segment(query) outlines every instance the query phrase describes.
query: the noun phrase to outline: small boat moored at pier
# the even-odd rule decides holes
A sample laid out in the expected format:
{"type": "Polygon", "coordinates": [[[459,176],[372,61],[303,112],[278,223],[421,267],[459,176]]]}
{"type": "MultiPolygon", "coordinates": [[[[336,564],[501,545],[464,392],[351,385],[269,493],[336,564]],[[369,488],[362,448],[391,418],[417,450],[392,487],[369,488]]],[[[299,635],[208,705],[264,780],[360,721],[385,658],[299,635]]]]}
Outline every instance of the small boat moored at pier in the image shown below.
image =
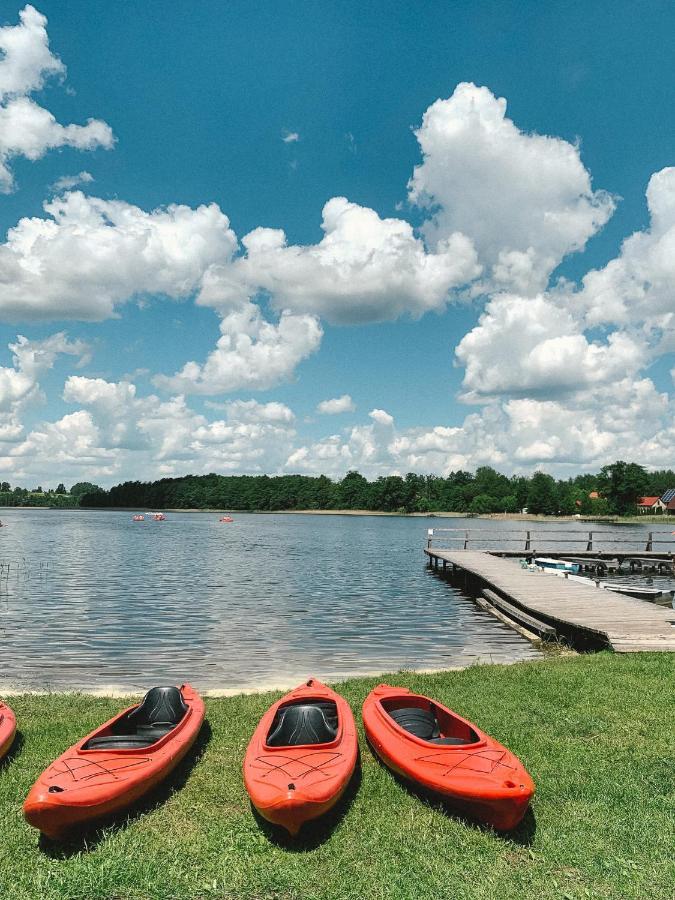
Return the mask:
{"type": "Polygon", "coordinates": [[[11,708],[2,701],[0,701],[0,760],[4,757],[10,749],[14,740],[16,732],[16,719],[14,713],[11,708]]]}
{"type": "Polygon", "coordinates": [[[358,755],[356,726],[351,709],[344,699],[315,678],[308,681],[273,704],[260,721],[246,751],[243,767],[244,783],[252,803],[261,816],[270,822],[283,827],[293,836],[297,835],[303,823],[318,818],[334,807],[346,789],[354,772],[358,755]]]}
{"type": "Polygon", "coordinates": [[[646,585],[623,583],[598,582],[598,587],[626,595],[635,598],[658,603],[662,601],[672,601],[673,597],[673,591],[646,585]]]}
{"type": "Polygon", "coordinates": [[[557,559],[546,557],[534,557],[534,564],[539,568],[546,570],[552,570],[576,574],[580,571],[580,564],[561,559],[557,559]]]}
{"type": "Polygon", "coordinates": [[[140,704],[129,708],[75,744],[51,764],[39,777],[31,789],[24,803],[24,815],[28,822],[52,839],[60,839],[73,828],[85,826],[125,809],[159,784],[178,764],[195,742],[204,718],[204,704],[198,693],[186,684],[179,688],[174,686],[152,688],[140,704]]]}
{"type": "Polygon", "coordinates": [[[520,760],[506,748],[469,722],[435,701],[407,690],[382,684],[370,692],[363,705],[363,721],[369,742],[374,751],[387,766],[416,787],[440,797],[460,813],[487,824],[500,831],[510,831],[521,822],[535,790],[534,783],[520,760]]]}

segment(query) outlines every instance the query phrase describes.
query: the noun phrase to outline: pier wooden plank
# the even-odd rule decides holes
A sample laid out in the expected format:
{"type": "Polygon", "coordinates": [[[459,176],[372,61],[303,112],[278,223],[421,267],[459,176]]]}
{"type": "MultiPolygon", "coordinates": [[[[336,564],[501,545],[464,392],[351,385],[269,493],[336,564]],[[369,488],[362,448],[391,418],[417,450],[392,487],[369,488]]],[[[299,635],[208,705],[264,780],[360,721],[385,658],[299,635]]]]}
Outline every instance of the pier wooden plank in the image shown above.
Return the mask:
{"type": "Polygon", "coordinates": [[[542,622],[534,617],[509,603],[490,589],[484,589],[482,593],[485,600],[514,620],[532,632],[541,636],[546,636],[551,638],[555,638],[555,628],[542,622]]]}
{"type": "Polygon", "coordinates": [[[438,560],[469,573],[503,596],[506,600],[530,615],[564,631],[578,632],[579,636],[594,637],[619,652],[658,650],[675,651],[675,611],[605,589],[588,586],[578,582],[520,568],[512,561],[495,556],[485,551],[467,550],[444,550],[428,548],[424,552],[433,560],[438,560]]]}

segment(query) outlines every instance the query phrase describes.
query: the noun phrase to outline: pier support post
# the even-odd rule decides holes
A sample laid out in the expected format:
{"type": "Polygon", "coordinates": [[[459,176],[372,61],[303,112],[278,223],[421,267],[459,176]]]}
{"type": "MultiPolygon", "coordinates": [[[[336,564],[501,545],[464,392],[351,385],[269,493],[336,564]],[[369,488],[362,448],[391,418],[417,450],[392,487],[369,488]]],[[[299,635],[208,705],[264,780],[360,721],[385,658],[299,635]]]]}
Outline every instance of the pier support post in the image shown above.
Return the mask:
{"type": "Polygon", "coordinates": [[[593,532],[589,530],[587,545],[586,551],[588,552],[593,550],[593,532]]]}

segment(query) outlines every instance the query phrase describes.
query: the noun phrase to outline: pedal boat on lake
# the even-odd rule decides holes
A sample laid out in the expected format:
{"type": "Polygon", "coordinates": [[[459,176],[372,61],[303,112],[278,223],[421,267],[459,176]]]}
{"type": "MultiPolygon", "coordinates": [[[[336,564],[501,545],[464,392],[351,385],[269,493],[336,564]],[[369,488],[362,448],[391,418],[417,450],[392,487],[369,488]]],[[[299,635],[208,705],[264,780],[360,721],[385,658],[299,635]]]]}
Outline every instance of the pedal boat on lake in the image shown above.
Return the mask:
{"type": "Polygon", "coordinates": [[[124,810],[163,781],[180,762],[195,742],[204,718],[204,704],[197,692],[186,684],[179,687],[155,687],[147,693],[141,704],[129,708],[78,742],[51,764],[39,777],[31,789],[24,803],[24,815],[29,823],[51,839],[61,839],[73,828],[79,828],[124,810]]]}
{"type": "Polygon", "coordinates": [[[358,752],[356,726],[351,709],[345,700],[319,681],[312,678],[271,706],[260,721],[246,751],[243,767],[244,783],[253,805],[263,818],[286,829],[292,836],[296,836],[304,823],[318,818],[333,808],[345,791],[356,767],[358,752]]]}
{"type": "Polygon", "coordinates": [[[580,565],[569,561],[544,557],[535,557],[534,562],[536,566],[544,570],[550,570],[576,574],[580,571],[580,565]]]}
{"type": "Polygon", "coordinates": [[[16,734],[16,720],[15,715],[11,708],[2,701],[0,701],[0,760],[7,754],[11,747],[16,734]]]}
{"type": "Polygon", "coordinates": [[[499,831],[511,831],[521,822],[535,790],[534,783],[519,759],[506,748],[472,724],[430,698],[412,693],[406,689],[382,684],[374,689],[365,700],[363,707],[363,720],[369,743],[384,764],[416,788],[441,798],[461,814],[489,825],[499,831]]]}

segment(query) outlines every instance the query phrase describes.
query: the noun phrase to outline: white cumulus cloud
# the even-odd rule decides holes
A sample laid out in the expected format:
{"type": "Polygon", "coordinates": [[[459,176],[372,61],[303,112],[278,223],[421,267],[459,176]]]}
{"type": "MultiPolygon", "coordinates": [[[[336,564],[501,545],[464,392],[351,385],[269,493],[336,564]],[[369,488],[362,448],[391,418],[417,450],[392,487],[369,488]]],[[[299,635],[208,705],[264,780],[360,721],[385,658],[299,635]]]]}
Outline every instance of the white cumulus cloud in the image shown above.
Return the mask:
{"type": "Polygon", "coordinates": [[[51,53],[46,28],[47,19],[31,5],[27,5],[19,13],[20,24],[15,26],[8,25],[0,28],[0,50],[2,54],[0,61],[0,101],[12,96],[24,95],[41,89],[49,76],[65,75],[65,67],[59,58],[51,53]]]}
{"type": "Polygon", "coordinates": [[[216,204],[195,208],[175,205],[149,212],[122,201],[107,201],[74,191],[44,203],[46,217],[23,218],[8,233],[7,241],[0,246],[0,318],[7,320],[72,319],[99,320],[112,316],[117,305],[138,294],[162,294],[174,298],[186,297],[197,289],[207,266],[232,256],[238,244],[227,219],[216,204]]]}
{"type": "Polygon", "coordinates": [[[52,472],[60,480],[72,481],[113,475],[116,470],[116,454],[114,450],[103,446],[101,434],[89,412],[81,410],[66,415],[57,421],[44,423],[32,430],[22,442],[14,446],[5,457],[0,457],[0,464],[17,479],[34,476],[46,482],[52,472]]]}
{"type": "Polygon", "coordinates": [[[89,359],[89,346],[80,340],[71,341],[63,331],[41,340],[30,340],[20,334],[8,347],[12,354],[12,366],[0,366],[0,427],[8,428],[12,435],[17,436],[22,430],[18,418],[19,414],[28,403],[43,399],[39,381],[40,377],[52,368],[58,356],[64,354],[77,357],[80,365],[86,364],[89,359]]]}
{"type": "Polygon", "coordinates": [[[297,445],[286,461],[286,470],[316,475],[324,473],[338,478],[353,468],[372,478],[411,471],[446,475],[459,469],[472,470],[481,465],[492,466],[506,473],[531,472],[540,467],[562,478],[583,470],[592,471],[617,458],[637,459],[654,468],[672,467],[672,448],[675,437],[675,407],[666,392],[659,392],[649,378],[625,378],[579,391],[572,400],[565,398],[559,400],[520,398],[492,400],[457,426],[439,425],[429,428],[397,429],[394,424],[357,426],[308,444],[297,445]]]}
{"type": "MultiPolygon", "coordinates": [[[[635,232],[623,242],[620,254],[603,268],[589,272],[584,278],[579,300],[590,324],[613,323],[624,325],[637,322],[643,323],[649,328],[671,332],[671,341],[675,334],[675,166],[653,173],[647,189],[647,203],[651,219],[649,230],[635,232]]],[[[675,344],[667,348],[675,350],[675,344]]]]}
{"type": "Polygon", "coordinates": [[[408,223],[400,219],[382,218],[373,210],[336,196],[324,205],[322,227],[325,237],[316,245],[288,245],[283,230],[257,228],[241,239],[247,253],[231,265],[215,272],[197,300],[200,304],[227,307],[261,291],[267,291],[275,307],[318,316],[330,322],[341,324],[393,320],[406,313],[419,316],[428,311],[442,309],[448,301],[450,290],[476,277],[480,273],[472,243],[461,234],[453,234],[438,242],[435,252],[429,254],[408,223]]]}
{"type": "Polygon", "coordinates": [[[510,394],[549,395],[577,390],[588,385],[613,382],[629,373],[635,374],[648,358],[645,342],[637,336],[615,331],[604,341],[591,341],[582,333],[584,323],[567,308],[566,298],[540,295],[533,297],[502,294],[492,297],[475,327],[463,337],[456,349],[456,357],[465,368],[463,386],[467,400],[510,394]]]}
{"type": "Polygon", "coordinates": [[[88,171],[84,170],[77,174],[68,176],[63,176],[56,180],[50,187],[51,193],[60,193],[71,190],[82,184],[92,183],[94,180],[93,176],[88,171]]]}
{"type": "Polygon", "coordinates": [[[13,188],[14,182],[9,163],[13,157],[22,156],[31,160],[39,159],[50,149],[67,146],[82,150],[90,150],[100,147],[108,149],[115,145],[111,127],[101,120],[89,119],[85,125],[61,125],[50,112],[31,99],[29,95],[42,88],[49,77],[66,74],[64,64],[50,52],[46,27],[47,19],[29,4],[19,14],[20,24],[0,27],[0,160],[0,191],[7,192],[13,188]]]}
{"type": "Polygon", "coordinates": [[[560,138],[524,133],[506,115],[506,100],[494,96],[488,88],[462,82],[449,99],[438,100],[428,108],[416,133],[424,159],[415,169],[409,185],[409,200],[432,213],[423,231],[431,247],[459,232],[472,241],[493,286],[529,293],[543,289],[551,273],[565,255],[583,248],[590,237],[608,220],[614,209],[614,199],[605,192],[592,190],[590,175],[583,165],[578,147],[560,138]]]}
{"type": "Polygon", "coordinates": [[[320,402],[317,406],[317,412],[321,414],[330,415],[340,414],[346,412],[352,412],[357,408],[349,394],[344,394],[339,397],[325,400],[320,402]]]}
{"type": "Polygon", "coordinates": [[[253,400],[236,400],[223,404],[229,421],[243,423],[291,425],[295,420],[295,414],[287,405],[274,401],[263,403],[253,400]]]}
{"type": "Polygon", "coordinates": [[[375,408],[369,413],[369,417],[378,424],[384,426],[392,426],[394,419],[390,414],[381,409],[375,408]]]}
{"type": "MultiPolygon", "coordinates": [[[[280,470],[293,447],[295,414],[287,405],[275,401],[260,403],[254,400],[238,400],[222,404],[226,416],[212,421],[191,409],[182,395],[163,400],[153,394],[139,396],[136,386],[128,381],[110,382],[97,378],[70,375],[65,384],[64,401],[84,407],[76,415],[86,415],[90,434],[95,434],[97,446],[114,452],[114,473],[132,470],[134,477],[156,478],[158,474],[167,475],[218,471],[247,473],[280,470]]],[[[22,447],[35,447],[35,437],[31,434],[13,453],[26,461],[22,447]]],[[[51,470],[49,461],[43,453],[41,459],[45,470],[51,470]]],[[[40,433],[52,433],[46,425],[36,431],[40,433]]],[[[39,469],[40,459],[31,460],[31,466],[39,469]]],[[[91,453],[92,465],[98,464],[91,453]]]]}
{"type": "Polygon", "coordinates": [[[213,395],[241,389],[265,389],[290,378],[298,364],[318,349],[323,333],[317,317],[282,312],[277,324],[266,320],[258,306],[248,302],[239,309],[224,316],[220,324],[221,337],[203,364],[191,361],[173,376],[157,375],[153,380],[158,387],[175,393],[213,395]]]}

